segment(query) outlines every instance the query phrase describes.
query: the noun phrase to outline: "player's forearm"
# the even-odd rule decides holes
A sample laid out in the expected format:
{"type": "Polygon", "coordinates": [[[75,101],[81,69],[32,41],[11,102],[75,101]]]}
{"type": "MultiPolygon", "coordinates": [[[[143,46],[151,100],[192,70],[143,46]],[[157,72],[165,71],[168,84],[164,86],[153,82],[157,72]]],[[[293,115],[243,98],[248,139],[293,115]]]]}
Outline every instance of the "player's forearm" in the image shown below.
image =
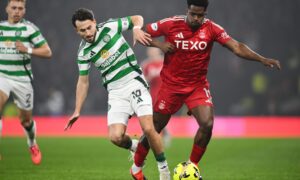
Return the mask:
{"type": "Polygon", "coordinates": [[[34,48],[33,47],[32,52],[31,54],[36,56],[46,58],[50,58],[52,56],[52,52],[49,46],[47,45],[49,44],[44,44],[44,45],[38,48],[34,48]]]}
{"type": "Polygon", "coordinates": [[[233,52],[238,56],[247,60],[254,61],[256,61],[261,62],[265,60],[266,58],[262,56],[255,52],[246,45],[242,43],[239,43],[236,51],[233,52]]]}
{"type": "Polygon", "coordinates": [[[143,27],[144,23],[144,20],[142,16],[138,15],[133,15],[135,16],[131,16],[131,18],[132,22],[135,27],[141,27],[139,28],[143,27]]]}
{"type": "Polygon", "coordinates": [[[75,112],[79,114],[80,114],[82,107],[87,96],[87,94],[89,86],[88,76],[80,76],[78,80],[76,91],[76,101],[75,112]]]}

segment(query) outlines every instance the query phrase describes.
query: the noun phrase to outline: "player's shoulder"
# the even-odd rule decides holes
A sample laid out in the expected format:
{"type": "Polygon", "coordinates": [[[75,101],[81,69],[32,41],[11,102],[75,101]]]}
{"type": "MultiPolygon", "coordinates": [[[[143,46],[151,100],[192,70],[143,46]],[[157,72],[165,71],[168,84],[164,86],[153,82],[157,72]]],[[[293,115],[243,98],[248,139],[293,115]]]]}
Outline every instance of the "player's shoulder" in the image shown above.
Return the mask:
{"type": "Polygon", "coordinates": [[[6,20],[1,20],[0,23],[1,26],[5,26],[8,25],[8,21],[6,20]]]}
{"type": "Polygon", "coordinates": [[[99,24],[103,25],[101,26],[109,25],[115,23],[117,23],[119,18],[109,18],[109,19],[99,24]]]}
{"type": "Polygon", "coordinates": [[[220,25],[212,20],[207,18],[205,18],[203,24],[210,26],[210,27],[219,29],[223,30],[224,28],[220,25]]]}
{"type": "Polygon", "coordinates": [[[79,56],[84,56],[84,50],[87,45],[87,42],[85,40],[81,40],[78,50],[77,54],[79,58],[79,56]]]}
{"type": "Polygon", "coordinates": [[[39,28],[32,22],[28,20],[24,19],[20,22],[30,29],[34,30],[35,31],[39,31],[39,28]]]}
{"type": "Polygon", "coordinates": [[[185,22],[186,16],[184,15],[176,15],[174,16],[170,16],[172,17],[165,18],[161,20],[160,19],[160,24],[167,23],[171,23],[169,24],[176,23],[180,23],[185,22]]]}

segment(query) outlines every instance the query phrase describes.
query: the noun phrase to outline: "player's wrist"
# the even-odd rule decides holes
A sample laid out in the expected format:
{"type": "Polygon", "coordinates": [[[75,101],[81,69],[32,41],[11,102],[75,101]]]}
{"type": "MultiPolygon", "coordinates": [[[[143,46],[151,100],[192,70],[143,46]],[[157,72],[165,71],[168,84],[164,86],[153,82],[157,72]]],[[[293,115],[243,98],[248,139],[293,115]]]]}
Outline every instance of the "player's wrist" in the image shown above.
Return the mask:
{"type": "Polygon", "coordinates": [[[28,46],[27,51],[28,54],[32,54],[33,53],[33,49],[29,47],[28,46]]]}

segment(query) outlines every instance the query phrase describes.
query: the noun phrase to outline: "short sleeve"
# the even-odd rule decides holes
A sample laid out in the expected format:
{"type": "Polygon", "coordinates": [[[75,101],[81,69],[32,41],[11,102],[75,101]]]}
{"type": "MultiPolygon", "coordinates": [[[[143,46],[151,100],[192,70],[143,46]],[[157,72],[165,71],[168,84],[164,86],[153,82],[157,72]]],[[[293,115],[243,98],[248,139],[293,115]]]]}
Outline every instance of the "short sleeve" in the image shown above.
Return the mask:
{"type": "Polygon", "coordinates": [[[133,24],[131,20],[130,16],[126,17],[114,19],[110,19],[109,22],[108,20],[106,26],[110,28],[118,31],[118,33],[120,33],[124,31],[129,30],[133,28],[133,24]]]}
{"type": "Polygon", "coordinates": [[[38,27],[31,23],[29,24],[31,25],[30,28],[31,33],[29,37],[30,42],[34,45],[33,46],[37,48],[40,47],[46,43],[47,43],[46,39],[44,37],[38,27]]]}
{"type": "Polygon", "coordinates": [[[212,27],[214,34],[214,40],[223,45],[228,41],[231,39],[232,39],[227,33],[224,29],[224,28],[219,25],[215,23],[212,23],[212,27]]]}
{"type": "Polygon", "coordinates": [[[167,19],[163,19],[159,21],[149,24],[146,25],[146,29],[147,33],[148,33],[153,37],[158,37],[160,36],[167,35],[168,31],[169,28],[171,24],[169,24],[173,22],[169,20],[171,19],[169,18],[165,18],[167,19]]]}

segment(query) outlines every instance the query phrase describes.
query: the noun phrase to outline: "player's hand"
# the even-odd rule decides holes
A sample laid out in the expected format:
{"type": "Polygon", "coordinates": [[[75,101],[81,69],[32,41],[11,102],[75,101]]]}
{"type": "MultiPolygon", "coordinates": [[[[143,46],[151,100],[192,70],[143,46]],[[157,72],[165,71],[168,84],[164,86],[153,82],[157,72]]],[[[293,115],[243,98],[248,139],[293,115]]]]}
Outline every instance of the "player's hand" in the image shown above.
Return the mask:
{"type": "Polygon", "coordinates": [[[65,131],[72,128],[73,124],[77,121],[80,115],[78,114],[80,113],[74,113],[69,119],[69,120],[67,124],[64,129],[64,131],[65,131]]]}
{"type": "Polygon", "coordinates": [[[22,42],[18,40],[19,41],[16,41],[15,45],[17,50],[21,53],[27,53],[27,49],[28,51],[27,46],[26,48],[22,42]]]}
{"type": "Polygon", "coordinates": [[[159,48],[165,53],[173,53],[175,49],[175,46],[172,44],[168,42],[165,42],[161,44],[159,48]]]}
{"type": "Polygon", "coordinates": [[[271,68],[275,68],[275,67],[279,70],[281,70],[281,66],[279,61],[274,59],[269,59],[267,58],[263,60],[262,63],[266,66],[271,68]]]}
{"type": "Polygon", "coordinates": [[[136,29],[133,29],[133,46],[135,45],[137,41],[141,43],[141,44],[145,46],[149,46],[151,41],[152,41],[151,36],[151,35],[138,28],[134,28],[136,29]]]}

